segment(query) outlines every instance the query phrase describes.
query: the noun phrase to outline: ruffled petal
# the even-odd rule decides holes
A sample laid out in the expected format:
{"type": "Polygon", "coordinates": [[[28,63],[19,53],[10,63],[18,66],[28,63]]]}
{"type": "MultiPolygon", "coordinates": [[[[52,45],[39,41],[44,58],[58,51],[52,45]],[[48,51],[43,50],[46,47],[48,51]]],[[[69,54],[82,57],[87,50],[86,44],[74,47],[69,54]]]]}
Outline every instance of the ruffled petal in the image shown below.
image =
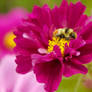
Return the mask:
{"type": "Polygon", "coordinates": [[[16,60],[15,61],[17,65],[16,71],[19,73],[20,73],[24,74],[28,72],[32,69],[32,62],[30,56],[26,56],[18,55],[20,56],[16,56],[16,60]]]}
{"type": "Polygon", "coordinates": [[[63,0],[60,6],[59,11],[59,23],[61,27],[67,27],[67,20],[68,8],[69,8],[68,3],[66,0],[63,0]]]}
{"type": "Polygon", "coordinates": [[[20,39],[16,38],[15,41],[17,44],[18,45],[22,48],[33,50],[31,49],[37,49],[38,47],[39,46],[34,44],[36,43],[32,40],[31,40],[24,38],[18,38],[20,39]]]}
{"type": "Polygon", "coordinates": [[[70,3],[69,10],[69,12],[67,16],[68,16],[68,26],[67,24],[68,28],[74,28],[77,23],[84,12],[86,7],[80,2],[75,3],[77,4],[70,3]]]}
{"type": "Polygon", "coordinates": [[[45,55],[33,54],[31,55],[32,59],[32,63],[34,67],[33,68],[36,75],[38,81],[42,83],[45,83],[45,89],[49,92],[53,92],[57,89],[60,82],[62,78],[63,66],[63,61],[60,50],[58,46],[54,46],[54,51],[52,51],[52,52],[45,55]]]}
{"type": "Polygon", "coordinates": [[[73,40],[70,41],[69,46],[69,47],[73,48],[77,50],[79,48],[83,47],[86,43],[87,42],[79,37],[77,39],[73,40]]]}
{"type": "MultiPolygon", "coordinates": [[[[37,6],[34,7],[32,14],[29,15],[31,19],[31,21],[34,25],[35,24],[37,34],[39,34],[41,41],[42,43],[43,41],[43,45],[44,43],[46,47],[48,45],[48,41],[50,38],[49,34],[50,35],[49,31],[53,23],[52,24],[53,21],[52,20],[51,11],[49,7],[47,6],[49,5],[45,5],[41,8],[37,6]],[[40,31],[40,35],[39,33],[40,31]],[[35,21],[37,22],[34,22],[35,21]],[[38,23],[38,21],[39,21],[39,22],[38,23]]],[[[33,30],[31,31],[35,31],[32,29],[34,27],[30,28],[33,30]]],[[[29,21],[29,23],[30,23],[30,22],[29,21]]]]}
{"type": "Polygon", "coordinates": [[[33,65],[37,64],[38,63],[43,63],[52,61],[56,56],[55,56],[53,52],[45,55],[36,54],[32,54],[31,56],[33,65]]]}
{"type": "Polygon", "coordinates": [[[86,40],[86,44],[82,47],[76,50],[80,51],[80,54],[81,56],[86,55],[92,54],[92,42],[90,41],[87,42],[86,40]]]}
{"type": "Polygon", "coordinates": [[[60,57],[61,59],[62,57],[61,51],[59,47],[59,46],[55,45],[53,49],[55,53],[55,54],[59,60],[60,57]]]}
{"type": "Polygon", "coordinates": [[[36,63],[41,63],[50,62],[54,59],[57,59],[61,61],[62,64],[63,62],[62,63],[63,59],[60,49],[57,45],[55,45],[53,51],[52,52],[47,54],[46,52],[45,56],[43,53],[42,55],[38,54],[32,54],[31,56],[33,65],[38,64],[36,63]]]}
{"type": "Polygon", "coordinates": [[[17,36],[14,40],[16,43],[16,47],[13,49],[19,53],[22,53],[22,55],[24,51],[24,55],[26,53],[30,53],[28,54],[35,52],[33,53],[37,52],[37,50],[39,47],[41,47],[39,48],[44,47],[39,39],[37,39],[37,38],[33,33],[33,32],[28,33],[30,34],[24,34],[21,36],[17,36]],[[30,36],[29,37],[29,35],[30,35],[30,36]],[[35,46],[35,44],[36,44],[36,45],[35,46]]]}
{"type": "Polygon", "coordinates": [[[69,56],[69,58],[72,58],[72,56],[79,56],[80,54],[80,52],[78,50],[77,52],[75,48],[68,47],[66,44],[64,52],[65,58],[66,60],[69,56]]]}
{"type": "MultiPolygon", "coordinates": [[[[64,63],[64,72],[63,74],[65,77],[69,77],[75,74],[81,73],[82,74],[86,74],[88,72],[87,68],[80,64],[75,63],[77,64],[70,62],[72,61],[64,63]]],[[[74,61],[73,60],[73,62],[74,62],[74,61]]]]}
{"type": "Polygon", "coordinates": [[[50,26],[52,21],[51,22],[52,17],[51,19],[50,8],[47,6],[49,5],[45,5],[41,8],[37,6],[34,6],[34,8],[32,14],[30,16],[38,20],[38,21],[41,27],[42,26],[45,24],[48,24],[46,25],[50,26]],[[44,18],[45,17],[47,18],[44,18]]]}
{"type": "Polygon", "coordinates": [[[52,11],[52,15],[53,23],[56,29],[59,28],[60,28],[59,20],[60,22],[59,17],[59,9],[56,5],[52,10],[51,13],[52,11]]]}
{"type": "Polygon", "coordinates": [[[89,23],[89,24],[85,26],[83,30],[81,31],[80,36],[85,40],[92,40],[92,22],[89,23]]]}
{"type": "Polygon", "coordinates": [[[50,29],[50,25],[51,26],[53,22],[52,23],[52,18],[51,11],[48,5],[44,5],[42,8],[42,12],[43,20],[45,23],[43,24],[46,24],[50,29]]]}
{"type": "Polygon", "coordinates": [[[76,34],[79,34],[83,28],[84,31],[84,27],[87,25],[87,21],[89,20],[89,17],[86,15],[82,15],[75,26],[74,31],[78,33],[76,34]]]}
{"type": "Polygon", "coordinates": [[[34,68],[34,72],[36,75],[38,81],[42,83],[45,83],[45,88],[47,91],[48,92],[55,92],[53,91],[57,90],[58,87],[60,83],[62,78],[63,68],[63,67],[60,62],[56,59],[54,60],[53,60],[49,62],[42,63],[36,64],[34,68]]]}
{"type": "Polygon", "coordinates": [[[87,54],[89,55],[85,55],[81,56],[81,55],[77,57],[72,57],[71,61],[76,63],[79,64],[87,64],[91,62],[92,60],[92,54],[87,54]]]}

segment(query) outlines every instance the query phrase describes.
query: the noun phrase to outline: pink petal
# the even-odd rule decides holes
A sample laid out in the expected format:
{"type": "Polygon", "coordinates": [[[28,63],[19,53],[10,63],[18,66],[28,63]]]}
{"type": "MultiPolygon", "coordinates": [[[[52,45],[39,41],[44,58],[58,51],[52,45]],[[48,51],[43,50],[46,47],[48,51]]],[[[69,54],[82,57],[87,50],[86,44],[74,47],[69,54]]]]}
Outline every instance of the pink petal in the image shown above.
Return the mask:
{"type": "Polygon", "coordinates": [[[77,23],[81,17],[84,12],[86,7],[80,2],[78,2],[75,4],[70,3],[69,10],[69,12],[67,16],[68,16],[68,28],[74,28],[77,23]]]}
{"type": "Polygon", "coordinates": [[[3,58],[0,64],[0,92],[11,92],[9,91],[13,92],[13,89],[16,83],[17,78],[17,74],[15,70],[16,66],[15,62],[14,64],[15,57],[12,55],[13,56],[8,56],[4,57],[4,60],[3,58]]]}
{"type": "Polygon", "coordinates": [[[83,30],[81,31],[80,36],[85,40],[92,40],[92,30],[91,32],[92,28],[92,22],[89,23],[89,24],[85,26],[83,30]]]}
{"type": "Polygon", "coordinates": [[[73,48],[77,50],[79,48],[83,47],[86,43],[87,42],[79,37],[77,39],[73,40],[70,41],[69,46],[69,47],[73,48]]]}
{"type": "Polygon", "coordinates": [[[76,61],[73,61],[73,63],[71,61],[69,62],[64,63],[64,71],[63,75],[66,77],[69,77],[75,74],[82,73],[82,74],[86,74],[88,72],[87,68],[80,64],[75,63],[77,64],[74,63],[76,61]]]}
{"type": "Polygon", "coordinates": [[[80,51],[80,55],[84,56],[82,55],[86,55],[89,54],[87,55],[92,54],[92,42],[90,40],[87,44],[87,41],[86,44],[82,47],[77,50],[80,51]]]}
{"type": "Polygon", "coordinates": [[[87,54],[89,55],[85,55],[81,56],[81,55],[77,57],[74,57],[71,59],[73,63],[74,62],[80,64],[87,64],[91,62],[92,60],[92,54],[87,54]]]}
{"type": "Polygon", "coordinates": [[[23,75],[19,75],[17,80],[16,85],[14,88],[14,92],[45,92],[44,87],[44,85],[37,82],[35,76],[33,72],[30,72],[30,73],[23,75]]]}
{"type": "Polygon", "coordinates": [[[38,83],[36,80],[35,76],[33,72],[28,73],[24,75],[19,75],[21,74],[16,73],[15,69],[16,67],[16,65],[13,61],[15,60],[15,56],[13,54],[12,56],[8,55],[6,57],[5,56],[3,60],[2,58],[2,62],[0,64],[0,92],[45,92],[43,85],[43,84],[38,83]]]}
{"type": "Polygon", "coordinates": [[[44,83],[45,83],[45,89],[49,92],[55,92],[53,91],[57,90],[58,87],[61,81],[62,77],[63,67],[60,62],[56,59],[57,60],[53,60],[50,62],[40,63],[35,65],[34,70],[35,73],[38,81],[44,83]]]}
{"type": "Polygon", "coordinates": [[[17,56],[15,61],[17,65],[16,71],[19,73],[25,74],[25,73],[29,72],[32,68],[32,62],[30,56],[24,56],[20,55],[18,56],[17,56]]]}

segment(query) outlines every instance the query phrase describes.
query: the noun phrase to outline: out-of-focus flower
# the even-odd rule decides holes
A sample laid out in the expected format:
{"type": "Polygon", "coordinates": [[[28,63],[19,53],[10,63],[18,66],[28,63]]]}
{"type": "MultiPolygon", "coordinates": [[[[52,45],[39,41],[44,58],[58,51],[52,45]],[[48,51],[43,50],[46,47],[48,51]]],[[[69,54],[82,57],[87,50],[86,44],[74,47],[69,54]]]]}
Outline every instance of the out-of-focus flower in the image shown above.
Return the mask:
{"type": "Polygon", "coordinates": [[[86,88],[91,89],[92,89],[92,79],[85,79],[85,81],[83,83],[86,88]]]}
{"type": "Polygon", "coordinates": [[[82,82],[84,86],[90,90],[91,89],[92,91],[92,62],[88,64],[87,63],[88,71],[87,75],[83,76],[82,80],[84,81],[82,82]]]}
{"type": "Polygon", "coordinates": [[[63,0],[63,1],[60,7],[55,6],[52,10],[47,6],[49,5],[45,5],[41,8],[37,6],[35,6],[31,14],[30,13],[28,17],[25,21],[24,19],[23,22],[20,26],[18,26],[17,31],[15,31],[16,38],[15,39],[16,45],[15,50],[17,53],[16,60],[17,66],[16,71],[19,73],[25,74],[26,73],[33,69],[33,70],[36,75],[38,81],[42,83],[45,83],[45,88],[47,91],[48,92],[54,92],[58,87],[61,81],[63,74],[65,77],[69,77],[73,75],[78,73],[85,74],[89,71],[87,69],[83,64],[89,63],[92,59],[92,22],[90,21],[88,16],[83,14],[86,8],[79,0],[76,4],[70,3],[70,6],[66,0],[63,0]]]}
{"type": "Polygon", "coordinates": [[[1,60],[3,60],[0,65],[0,92],[45,92],[44,89],[43,84],[41,84],[37,82],[35,77],[33,73],[31,72],[32,73],[28,73],[24,75],[19,75],[18,72],[17,74],[15,70],[16,64],[13,62],[15,58],[15,56],[11,55],[12,56],[8,55],[6,57],[1,60]]]}
{"type": "Polygon", "coordinates": [[[14,9],[7,14],[0,14],[0,57],[6,53],[12,53],[12,48],[16,46],[16,45],[13,40],[16,36],[13,34],[13,33],[15,26],[19,25],[21,23],[21,19],[24,18],[27,13],[24,9],[19,8],[15,8],[17,9],[14,9]]]}

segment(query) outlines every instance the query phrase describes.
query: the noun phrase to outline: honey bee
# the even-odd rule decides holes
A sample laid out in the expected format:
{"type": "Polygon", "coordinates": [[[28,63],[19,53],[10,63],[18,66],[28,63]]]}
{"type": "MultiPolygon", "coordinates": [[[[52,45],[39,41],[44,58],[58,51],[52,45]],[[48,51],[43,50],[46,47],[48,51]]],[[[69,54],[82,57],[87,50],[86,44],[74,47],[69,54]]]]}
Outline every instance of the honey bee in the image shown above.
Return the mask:
{"type": "Polygon", "coordinates": [[[57,29],[54,34],[55,37],[59,37],[61,40],[63,38],[67,40],[75,39],[77,36],[77,34],[72,30],[74,29],[63,28],[65,29],[57,29]]]}

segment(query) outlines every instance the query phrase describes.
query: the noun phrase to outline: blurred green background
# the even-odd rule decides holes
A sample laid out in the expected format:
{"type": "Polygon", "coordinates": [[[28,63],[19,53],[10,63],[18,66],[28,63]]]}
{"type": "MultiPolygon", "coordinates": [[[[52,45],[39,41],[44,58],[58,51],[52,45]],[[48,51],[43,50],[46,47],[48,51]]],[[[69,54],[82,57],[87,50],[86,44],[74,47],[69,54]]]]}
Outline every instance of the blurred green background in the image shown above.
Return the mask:
{"type": "MultiPolygon", "coordinates": [[[[12,9],[12,8],[21,7],[25,8],[26,9],[30,12],[31,12],[34,5],[42,6],[42,5],[46,3],[47,3],[52,9],[54,5],[58,5],[59,6],[60,5],[62,0],[0,0],[0,13],[5,13],[12,9]]],[[[63,78],[62,82],[61,83],[57,92],[92,92],[92,89],[90,89],[86,88],[83,84],[83,80],[84,76],[80,75],[75,75],[77,76],[73,76],[70,78],[63,78]]],[[[92,13],[92,0],[80,0],[84,5],[86,5],[87,8],[85,13],[90,16],[92,13]]],[[[75,2],[79,0],[69,0],[67,1],[70,2],[70,1],[75,3],[75,2]]]]}
{"type": "MultiPolygon", "coordinates": [[[[56,3],[56,5],[60,5],[60,4],[62,0],[0,0],[0,12],[6,12],[10,10],[12,8],[19,7],[23,7],[27,9],[29,11],[31,11],[34,5],[37,5],[41,6],[46,3],[52,8],[56,3]]],[[[92,4],[92,0],[80,0],[80,1],[84,2],[82,3],[85,4],[87,7],[86,14],[90,15],[91,13],[92,4]]],[[[79,0],[77,0],[66,0],[70,2],[71,1],[75,3],[77,1],[79,0]]]]}

